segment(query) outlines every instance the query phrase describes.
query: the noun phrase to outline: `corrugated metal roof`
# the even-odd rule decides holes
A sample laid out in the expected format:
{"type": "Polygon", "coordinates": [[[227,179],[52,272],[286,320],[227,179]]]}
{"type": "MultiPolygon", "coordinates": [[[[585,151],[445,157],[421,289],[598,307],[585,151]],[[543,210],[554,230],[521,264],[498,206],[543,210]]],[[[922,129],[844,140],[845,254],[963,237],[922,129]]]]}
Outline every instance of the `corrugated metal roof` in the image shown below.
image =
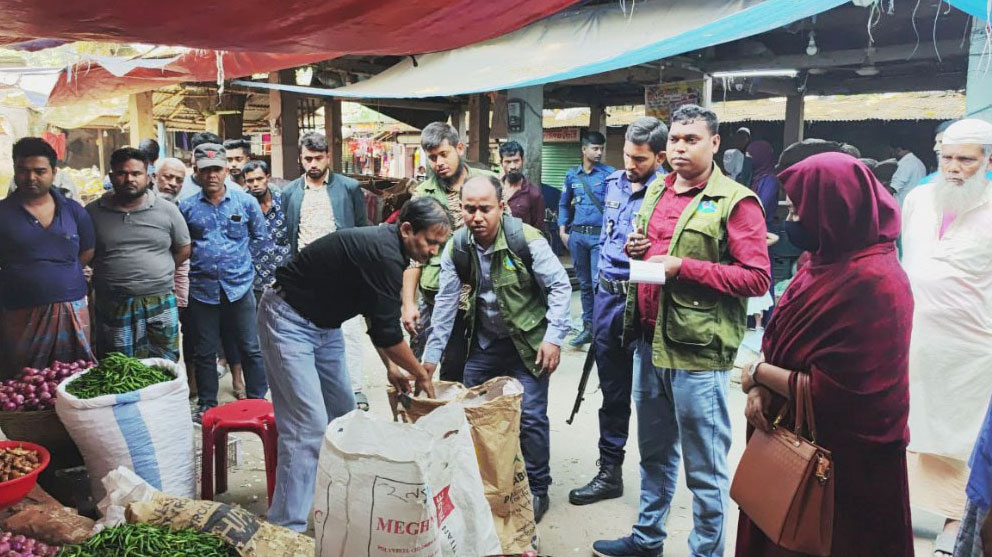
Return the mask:
{"type": "MultiPolygon", "coordinates": [[[[965,94],[955,91],[944,91],[826,96],[807,96],[805,103],[805,121],[925,120],[946,120],[960,118],[965,114],[965,94]]],[[[712,107],[722,122],[769,121],[784,121],[786,98],[779,97],[758,100],[714,102],[712,107]]],[[[545,111],[544,128],[552,128],[589,125],[589,111],[586,107],[545,111]]],[[[607,121],[608,126],[625,126],[644,114],[644,106],[628,106],[624,107],[609,107],[607,121]]]]}

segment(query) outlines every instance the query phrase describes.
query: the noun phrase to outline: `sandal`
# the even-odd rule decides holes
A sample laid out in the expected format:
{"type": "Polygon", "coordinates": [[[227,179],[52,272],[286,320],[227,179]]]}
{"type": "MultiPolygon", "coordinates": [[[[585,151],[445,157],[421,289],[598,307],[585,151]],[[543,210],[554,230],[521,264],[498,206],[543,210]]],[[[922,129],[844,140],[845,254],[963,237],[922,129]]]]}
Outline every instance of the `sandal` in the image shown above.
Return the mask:
{"type": "Polygon", "coordinates": [[[935,539],[933,554],[936,557],[953,556],[956,539],[956,533],[943,532],[935,539]]]}
{"type": "Polygon", "coordinates": [[[368,400],[365,394],[361,392],[355,392],[354,396],[357,408],[363,411],[368,412],[370,408],[368,400]]]}

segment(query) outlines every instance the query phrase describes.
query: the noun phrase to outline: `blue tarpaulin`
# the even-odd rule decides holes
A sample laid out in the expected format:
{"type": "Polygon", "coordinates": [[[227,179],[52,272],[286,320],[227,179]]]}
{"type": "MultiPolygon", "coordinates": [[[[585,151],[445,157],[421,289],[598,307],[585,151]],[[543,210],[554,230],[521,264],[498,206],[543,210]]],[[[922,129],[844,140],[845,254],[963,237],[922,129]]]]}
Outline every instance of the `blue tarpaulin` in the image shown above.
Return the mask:
{"type": "Polygon", "coordinates": [[[331,90],[328,95],[356,98],[411,98],[454,95],[528,86],[581,77],[633,66],[765,32],[844,4],[848,0],[694,0],[673,2],[652,1],[632,3],[631,12],[624,13],[614,4],[566,10],[503,36],[453,50],[427,54],[408,59],[365,81],[331,90]]]}
{"type": "MultiPolygon", "coordinates": [[[[630,67],[766,32],[845,4],[849,0],[713,0],[667,1],[634,2],[631,12],[623,12],[615,4],[568,9],[503,36],[456,49],[408,58],[368,80],[335,89],[303,88],[287,85],[239,81],[235,84],[349,98],[416,98],[459,95],[522,87],[572,79],[630,67]]],[[[990,0],[951,0],[950,5],[985,20],[990,0]]]]}

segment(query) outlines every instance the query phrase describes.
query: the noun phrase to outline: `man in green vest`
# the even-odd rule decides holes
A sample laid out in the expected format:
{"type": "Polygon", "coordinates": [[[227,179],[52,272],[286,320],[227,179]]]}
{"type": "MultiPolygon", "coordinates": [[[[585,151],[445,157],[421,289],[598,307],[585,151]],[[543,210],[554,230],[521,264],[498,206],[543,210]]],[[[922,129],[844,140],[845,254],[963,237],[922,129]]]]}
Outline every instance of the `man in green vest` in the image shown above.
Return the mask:
{"type": "Polygon", "coordinates": [[[693,494],[694,528],[689,538],[690,554],[696,557],[715,557],[724,555],[725,516],[729,497],[729,476],[726,458],[732,440],[727,400],[729,377],[746,325],[746,298],[766,293],[770,283],[764,213],[754,192],[724,176],[712,160],[720,145],[717,117],[711,110],[688,104],[674,111],[665,155],[674,172],[649,186],[626,247],[629,257],[663,264],[664,285],[644,283],[630,286],[625,317],[625,335],[633,335],[635,348],[633,394],[638,420],[641,479],[640,514],[630,537],[597,541],[593,546],[596,556],[660,556],[667,533],[665,526],[678,477],[680,453],[685,465],[688,485],[693,494]]]}
{"type": "Polygon", "coordinates": [[[550,482],[550,427],[547,414],[549,378],[559,364],[561,343],[570,330],[569,309],[571,286],[566,272],[540,231],[505,214],[500,181],[496,177],[473,177],[461,189],[461,200],[467,229],[456,232],[444,249],[441,256],[440,288],[435,299],[433,329],[424,353],[424,368],[430,373],[435,369],[450,338],[462,336],[470,346],[464,370],[464,384],[471,387],[498,376],[512,376],[524,387],[520,433],[520,442],[534,503],[535,518],[538,523],[550,504],[547,493],[550,482]],[[469,289],[469,302],[463,329],[454,328],[463,286],[469,289]]]}
{"type": "MultiPolygon", "coordinates": [[[[413,197],[431,197],[437,199],[448,212],[453,232],[463,227],[463,214],[460,193],[463,184],[470,178],[476,176],[496,176],[488,171],[471,168],[465,162],[465,146],[454,127],[444,122],[433,122],[422,130],[421,145],[427,156],[430,172],[429,177],[415,188],[413,197]]],[[[413,263],[404,274],[402,296],[402,323],[411,336],[411,348],[419,358],[423,353],[424,345],[431,334],[432,311],[434,306],[434,298],[439,288],[440,256],[435,256],[425,264],[413,263]],[[419,304],[417,298],[418,290],[421,294],[419,304]]],[[[440,379],[461,382],[467,347],[463,339],[455,335],[445,350],[441,364],[440,379]]],[[[464,312],[468,302],[467,291],[462,298],[461,311],[457,312],[455,330],[464,329],[464,312]]]]}

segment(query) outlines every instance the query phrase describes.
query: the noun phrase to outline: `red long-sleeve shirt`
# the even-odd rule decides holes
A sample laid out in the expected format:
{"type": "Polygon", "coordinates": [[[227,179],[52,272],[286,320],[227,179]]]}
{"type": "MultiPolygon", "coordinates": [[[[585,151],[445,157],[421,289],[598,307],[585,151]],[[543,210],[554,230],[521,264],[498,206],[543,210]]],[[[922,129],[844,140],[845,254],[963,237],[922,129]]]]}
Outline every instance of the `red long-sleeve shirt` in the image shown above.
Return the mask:
{"type": "MultiPolygon", "coordinates": [[[[751,197],[739,202],[730,214],[727,224],[727,241],[732,263],[724,264],[684,258],[681,270],[676,280],[689,281],[706,286],[722,294],[737,297],[758,297],[768,291],[770,284],[770,265],[766,240],[767,230],[764,215],[758,201],[751,197]]],[[[667,254],[673,237],[675,227],[682,214],[698,193],[705,187],[705,183],[680,194],[676,193],[673,186],[677,175],[673,173],[666,177],[665,189],[650,218],[646,235],[651,244],[643,258],[647,260],[650,256],[667,254]]],[[[663,285],[639,284],[637,294],[637,300],[642,326],[647,330],[654,330],[663,285]]]]}

